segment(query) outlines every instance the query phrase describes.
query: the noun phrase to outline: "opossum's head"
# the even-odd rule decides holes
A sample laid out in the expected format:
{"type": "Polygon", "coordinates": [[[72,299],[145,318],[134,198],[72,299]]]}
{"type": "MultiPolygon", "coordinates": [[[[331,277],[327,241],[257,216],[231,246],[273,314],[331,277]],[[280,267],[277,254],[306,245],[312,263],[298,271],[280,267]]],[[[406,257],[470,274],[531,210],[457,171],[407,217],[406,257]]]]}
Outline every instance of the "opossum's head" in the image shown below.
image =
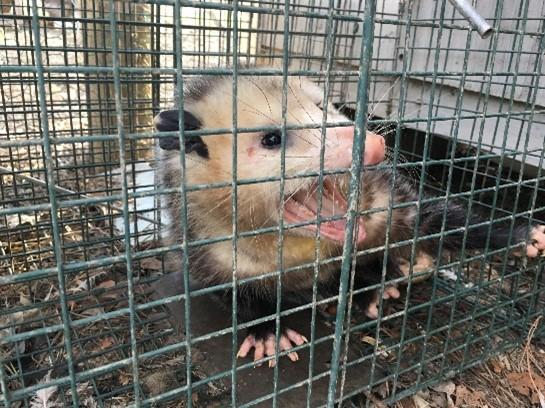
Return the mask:
{"type": "MultiPolygon", "coordinates": [[[[321,164],[322,124],[324,112],[323,90],[309,81],[296,77],[289,77],[287,84],[286,131],[282,133],[283,117],[283,82],[281,77],[241,77],[237,81],[237,94],[236,125],[239,130],[236,134],[236,176],[238,181],[276,177],[281,178],[282,159],[281,146],[285,135],[284,195],[280,198],[280,181],[244,183],[237,188],[239,228],[254,229],[278,224],[280,203],[284,200],[284,219],[286,224],[307,224],[302,227],[289,229],[286,233],[315,236],[318,205],[318,177],[292,177],[299,174],[318,172],[321,164]],[[257,127],[270,127],[267,131],[245,130],[257,127]]],[[[233,129],[233,83],[230,77],[200,78],[185,83],[184,96],[184,125],[186,129],[233,129]]],[[[186,138],[186,181],[192,184],[231,182],[233,177],[232,165],[233,133],[186,138]]],[[[325,129],[323,165],[324,171],[350,168],[352,158],[354,126],[346,126],[347,119],[328,102],[327,123],[334,125],[325,129]]],[[[344,216],[347,210],[346,195],[335,175],[324,176],[321,217],[344,216]]],[[[363,161],[368,165],[378,164],[384,159],[385,151],[384,138],[367,131],[363,161]]],[[[344,239],[345,219],[320,223],[320,233],[323,238],[338,242],[344,239]]],[[[178,130],[179,111],[162,111],[154,120],[159,131],[178,130]]],[[[171,160],[179,155],[178,136],[159,139],[162,150],[173,150],[171,160]]],[[[197,200],[200,206],[218,206],[217,200],[203,192],[197,200]]],[[[365,237],[364,225],[360,221],[357,241],[363,241],[365,237]]],[[[225,200],[226,220],[230,220],[231,200],[225,200]]]]}

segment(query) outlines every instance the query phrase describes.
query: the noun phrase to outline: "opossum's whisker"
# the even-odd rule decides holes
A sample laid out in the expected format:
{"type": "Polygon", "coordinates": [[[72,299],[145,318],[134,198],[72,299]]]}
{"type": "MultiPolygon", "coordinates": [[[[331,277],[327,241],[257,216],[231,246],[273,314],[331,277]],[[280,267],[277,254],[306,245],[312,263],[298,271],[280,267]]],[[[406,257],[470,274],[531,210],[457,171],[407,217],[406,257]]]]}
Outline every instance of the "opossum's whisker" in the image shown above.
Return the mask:
{"type": "Polygon", "coordinates": [[[388,87],[378,101],[374,103],[372,107],[371,112],[368,113],[368,118],[374,115],[376,108],[382,103],[384,99],[393,88],[397,84],[400,79],[400,77],[398,77],[392,84],[390,87],[388,87]]]}
{"type": "Polygon", "coordinates": [[[378,127],[378,128],[374,130],[374,134],[375,133],[379,134],[384,135],[382,132],[387,128],[386,125],[382,124],[378,127]]]}
{"type": "MultiPolygon", "coordinates": [[[[265,113],[257,109],[244,100],[242,99],[237,95],[237,104],[240,103],[246,106],[246,107],[250,108],[250,112],[253,112],[266,118],[273,122],[274,124],[279,125],[280,125],[280,123],[276,121],[273,117],[268,115],[265,113]]],[[[224,94],[230,97],[232,97],[232,93],[225,91],[223,91],[224,94]]],[[[266,98],[268,105],[269,103],[269,109],[272,116],[272,113],[268,99],[266,98]]],[[[262,91],[260,87],[259,89],[262,91]]]]}
{"type": "MultiPolygon", "coordinates": [[[[408,175],[415,179],[419,179],[418,171],[412,166],[411,166],[406,169],[408,175]]],[[[402,163],[410,163],[406,156],[404,156],[398,149],[397,155],[398,161],[402,163]]],[[[386,152],[386,155],[393,160],[394,156],[395,158],[395,153],[392,149],[388,148],[386,152]]]]}
{"type": "Polygon", "coordinates": [[[272,115],[273,114],[269,100],[266,94],[263,90],[260,85],[255,82],[254,82],[253,78],[249,78],[249,80],[261,93],[264,97],[267,103],[269,109],[269,113],[272,115]]]}
{"type": "MultiPolygon", "coordinates": [[[[198,159],[194,158],[196,157],[191,157],[188,155],[186,155],[185,159],[192,162],[197,163],[203,166],[208,166],[208,163],[205,161],[198,159]]],[[[232,178],[232,172],[220,169],[217,169],[217,171],[222,173],[231,178],[232,178]]]]}
{"type": "MultiPolygon", "coordinates": [[[[411,117],[414,113],[417,113],[423,109],[423,107],[419,105],[415,109],[408,111],[404,111],[403,116],[405,118],[411,117]]],[[[390,119],[394,118],[394,113],[391,114],[389,118],[390,119]]]]}
{"type": "MultiPolygon", "coordinates": [[[[230,199],[231,199],[231,194],[229,193],[223,198],[219,200],[218,204],[217,204],[206,211],[207,212],[203,214],[203,216],[207,216],[209,215],[219,207],[223,205],[230,199]]],[[[231,217],[231,215],[228,216],[231,217]]]]}
{"type": "Polygon", "coordinates": [[[243,112],[250,112],[270,120],[274,125],[280,126],[282,124],[281,123],[265,113],[249,105],[247,107],[250,109],[242,109],[243,112]]]}
{"type": "MultiPolygon", "coordinates": [[[[295,92],[293,90],[291,86],[288,86],[288,88],[299,105],[303,110],[306,114],[312,123],[314,124],[314,121],[312,117],[308,111],[297,96],[295,92]]],[[[297,118],[294,119],[301,123],[303,122],[297,118]]]]}
{"type": "MultiPolygon", "coordinates": [[[[291,86],[290,85],[289,89],[296,101],[306,114],[310,120],[310,124],[315,125],[313,124],[317,124],[312,117],[306,108],[301,102],[294,91],[293,90],[291,86]]],[[[321,145],[321,137],[315,136],[311,129],[304,129],[306,133],[307,131],[311,136],[316,138],[320,143],[321,145]]],[[[293,117],[295,121],[299,122],[299,124],[303,124],[301,120],[294,115],[291,115],[289,112],[289,115],[293,117]]],[[[313,146],[318,147],[318,146],[313,145],[313,146]]]]}
{"type": "Polygon", "coordinates": [[[314,158],[314,156],[310,155],[285,155],[285,158],[302,158],[307,159],[314,158]]]}

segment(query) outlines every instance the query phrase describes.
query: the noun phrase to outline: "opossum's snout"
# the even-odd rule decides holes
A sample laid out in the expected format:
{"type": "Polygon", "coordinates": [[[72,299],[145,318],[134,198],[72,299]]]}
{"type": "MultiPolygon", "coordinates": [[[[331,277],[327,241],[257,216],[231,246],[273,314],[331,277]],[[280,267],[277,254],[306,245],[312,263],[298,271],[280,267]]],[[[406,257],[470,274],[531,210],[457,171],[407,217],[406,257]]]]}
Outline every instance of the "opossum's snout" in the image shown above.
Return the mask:
{"type": "MultiPolygon", "coordinates": [[[[329,168],[343,168],[350,167],[352,157],[352,153],[354,134],[354,127],[350,126],[348,127],[329,128],[327,133],[328,147],[326,151],[326,166],[329,168]]],[[[366,165],[374,165],[383,161],[385,157],[385,141],[382,136],[368,131],[366,132],[365,147],[363,162],[366,165]]]]}
{"type": "Polygon", "coordinates": [[[373,165],[378,164],[385,159],[385,151],[386,153],[385,142],[383,136],[370,132],[366,132],[366,137],[364,159],[364,165],[373,165]]]}

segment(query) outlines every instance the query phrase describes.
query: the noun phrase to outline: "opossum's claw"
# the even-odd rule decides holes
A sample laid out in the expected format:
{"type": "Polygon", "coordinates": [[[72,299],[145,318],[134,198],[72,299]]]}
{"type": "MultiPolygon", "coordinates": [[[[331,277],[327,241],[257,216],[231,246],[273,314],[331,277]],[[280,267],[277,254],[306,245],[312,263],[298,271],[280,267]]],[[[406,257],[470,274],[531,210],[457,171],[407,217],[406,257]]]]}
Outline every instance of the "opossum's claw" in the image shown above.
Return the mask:
{"type": "Polygon", "coordinates": [[[539,225],[534,227],[530,233],[530,239],[528,243],[526,248],[526,252],[528,257],[534,257],[538,256],[541,251],[545,249],[545,225],[539,225]]]}
{"type": "MultiPolygon", "coordinates": [[[[257,362],[265,357],[273,357],[276,353],[276,338],[274,334],[270,333],[264,338],[259,337],[257,338],[252,334],[248,335],[244,340],[239,349],[236,357],[246,357],[251,349],[254,348],[254,362],[257,362]]],[[[281,335],[279,341],[279,347],[281,351],[288,351],[293,348],[293,344],[299,346],[309,341],[305,337],[294,330],[290,329],[285,329],[281,335]]],[[[295,352],[290,352],[287,355],[290,360],[294,362],[298,361],[300,356],[295,352]]],[[[269,367],[275,367],[275,360],[269,360],[269,367]]],[[[261,364],[257,364],[259,367],[261,364]]]]}
{"type": "Polygon", "coordinates": [[[256,349],[257,349],[255,337],[252,335],[248,335],[244,340],[239,349],[237,354],[237,358],[242,357],[240,358],[246,357],[248,353],[251,349],[252,347],[256,347],[256,349]]]}

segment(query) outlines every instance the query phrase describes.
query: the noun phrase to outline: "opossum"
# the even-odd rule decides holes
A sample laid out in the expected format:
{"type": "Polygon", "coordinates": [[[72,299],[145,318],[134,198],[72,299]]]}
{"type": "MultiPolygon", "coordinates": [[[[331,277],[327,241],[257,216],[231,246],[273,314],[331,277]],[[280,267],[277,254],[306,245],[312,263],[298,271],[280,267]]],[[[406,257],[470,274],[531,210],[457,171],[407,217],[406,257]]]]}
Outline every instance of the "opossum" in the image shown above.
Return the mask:
{"type": "MultiPolygon", "coordinates": [[[[341,255],[344,241],[348,190],[348,173],[323,177],[321,216],[332,218],[317,225],[319,179],[315,177],[293,178],[298,174],[319,171],[323,109],[327,104],[327,122],[333,126],[325,128],[324,172],[349,168],[352,160],[354,126],[334,126],[349,121],[330,103],[324,104],[322,89],[306,79],[289,76],[287,82],[287,125],[312,125],[313,127],[286,130],[283,195],[280,199],[281,181],[242,183],[237,186],[236,221],[238,235],[236,249],[236,278],[242,280],[301,265],[312,265],[316,257],[316,236],[318,231],[320,261],[341,255]],[[284,228],[281,264],[278,258],[279,232],[273,229],[266,233],[243,234],[257,229],[278,226],[282,204],[284,228]]],[[[269,131],[237,132],[236,180],[281,177],[281,167],[283,79],[279,76],[238,76],[237,81],[237,123],[238,128],[275,127],[269,131]]],[[[187,186],[232,183],[232,132],[227,134],[185,137],[185,174],[181,170],[179,136],[159,136],[158,163],[162,186],[179,189],[184,180],[187,186]]],[[[233,124],[233,78],[229,76],[201,76],[184,79],[183,112],[176,109],[162,111],[154,118],[157,131],[177,131],[182,113],[185,130],[206,129],[230,129],[233,124]]],[[[423,202],[418,212],[415,205],[396,208],[396,204],[418,201],[414,185],[398,174],[393,185],[393,204],[389,243],[411,240],[418,224],[419,237],[441,232],[444,210],[447,214],[445,231],[458,230],[444,236],[443,247],[452,250],[461,249],[467,213],[464,205],[454,201],[423,202]]],[[[359,249],[378,247],[385,243],[390,192],[395,169],[377,165],[385,159],[386,148],[383,136],[367,131],[363,161],[365,167],[362,174],[359,210],[383,209],[357,217],[354,241],[359,249]]],[[[240,324],[268,316],[271,320],[250,327],[237,355],[244,358],[254,348],[254,361],[275,355],[276,275],[240,284],[237,288],[237,319],[240,324]]],[[[188,240],[198,240],[228,236],[233,233],[232,190],[230,186],[187,192],[188,240]]],[[[201,246],[188,246],[189,271],[193,280],[205,287],[233,282],[233,247],[231,238],[201,246]]],[[[508,226],[495,227],[490,237],[489,248],[498,249],[527,241],[526,254],[532,258],[545,248],[545,226],[536,225],[530,228],[522,221],[516,223],[510,243],[508,226]]],[[[314,269],[309,266],[290,273],[282,273],[282,307],[309,302],[305,295],[312,293],[314,269]]],[[[165,203],[172,221],[167,237],[167,243],[180,243],[182,234],[182,199],[180,194],[169,194],[165,203]]],[[[373,265],[383,256],[379,251],[375,257],[367,256],[357,260],[355,276],[362,286],[380,282],[382,268],[373,265]]],[[[465,248],[480,248],[485,244],[488,230],[485,220],[477,215],[470,215],[465,248]]],[[[387,280],[408,272],[407,265],[399,261],[409,259],[411,245],[390,249],[386,267],[387,280]]],[[[298,360],[297,352],[288,352],[307,341],[303,335],[281,323],[279,346],[293,362],[298,360]]],[[[338,280],[339,262],[319,264],[318,289],[328,288],[338,280]]],[[[419,259],[430,259],[437,247],[438,239],[430,239],[417,243],[419,259]]],[[[379,292],[375,291],[361,300],[367,315],[376,319],[379,292]]],[[[382,293],[383,298],[396,298],[401,295],[394,285],[388,285],[382,293]]],[[[222,299],[230,306],[232,293],[226,290],[222,299]]]]}

